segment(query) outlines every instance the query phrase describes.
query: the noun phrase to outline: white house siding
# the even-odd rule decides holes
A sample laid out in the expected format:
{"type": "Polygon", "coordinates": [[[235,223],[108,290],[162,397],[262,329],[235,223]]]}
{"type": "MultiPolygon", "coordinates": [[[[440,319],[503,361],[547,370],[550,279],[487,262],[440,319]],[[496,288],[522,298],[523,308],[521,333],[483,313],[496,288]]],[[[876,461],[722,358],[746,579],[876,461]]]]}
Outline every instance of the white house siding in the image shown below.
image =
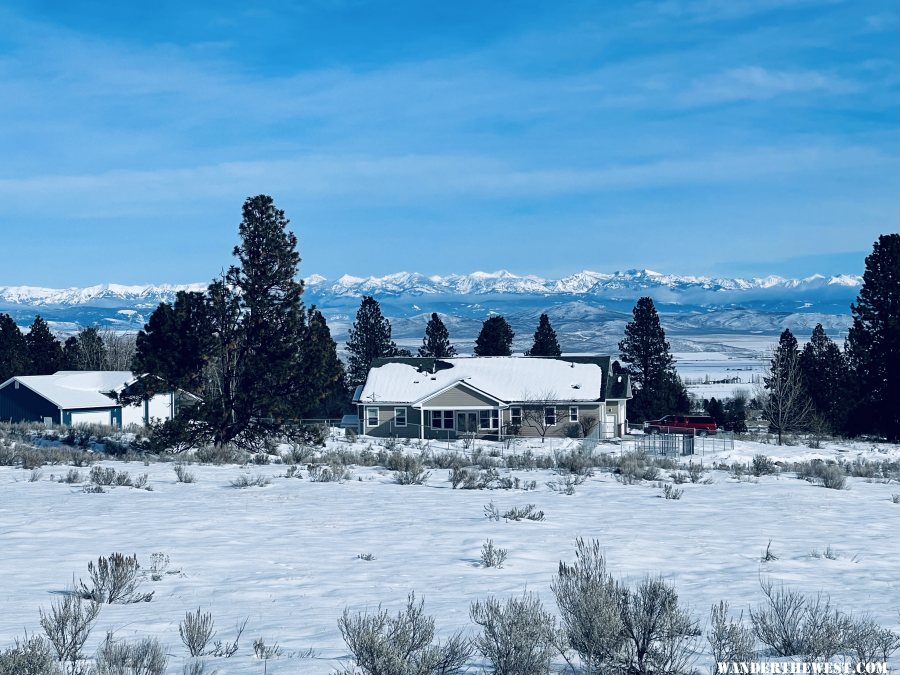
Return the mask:
{"type": "Polygon", "coordinates": [[[141,403],[131,406],[122,406],[122,422],[123,428],[133,425],[143,426],[144,422],[144,406],[142,401],[141,403]]]}
{"type": "Polygon", "coordinates": [[[149,400],[146,405],[146,412],[144,401],[134,406],[122,406],[122,419],[123,427],[133,424],[143,427],[148,419],[167,420],[172,417],[172,396],[168,393],[158,394],[149,400]]]}
{"type": "Polygon", "coordinates": [[[173,418],[172,401],[172,395],[168,393],[163,394],[158,394],[148,401],[148,419],[167,420],[173,418]]]}

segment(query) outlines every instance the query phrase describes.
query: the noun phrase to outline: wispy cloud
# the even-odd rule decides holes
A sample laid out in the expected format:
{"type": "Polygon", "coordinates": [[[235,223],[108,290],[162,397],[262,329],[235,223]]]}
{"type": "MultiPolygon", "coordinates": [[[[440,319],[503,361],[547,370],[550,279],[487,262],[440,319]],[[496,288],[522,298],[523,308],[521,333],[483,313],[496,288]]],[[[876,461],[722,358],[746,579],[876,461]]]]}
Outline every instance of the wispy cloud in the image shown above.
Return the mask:
{"type": "Polygon", "coordinates": [[[745,101],[761,101],[784,95],[817,92],[836,95],[850,94],[858,90],[859,86],[852,82],[820,72],[811,70],[774,70],[759,66],[743,66],[695,80],[678,100],[687,105],[704,105],[745,101]]]}
{"type": "MultiPolygon", "coordinates": [[[[20,11],[0,10],[0,21],[9,29],[0,39],[0,135],[5,160],[0,167],[0,226],[19,250],[28,245],[30,226],[58,233],[89,223],[138,222],[176,234],[187,220],[200,232],[213,231],[246,195],[267,191],[283,202],[316,210],[316,222],[341,223],[351,236],[385,224],[406,223],[417,230],[491,228],[552,226],[573,233],[597,230],[597,218],[612,218],[632,236],[646,238],[675,221],[709,229],[758,211],[760,202],[805,223],[827,195],[840,191],[842,215],[871,208],[870,223],[896,211],[889,186],[896,175],[897,55],[887,33],[874,32],[872,2],[823,4],[806,0],[697,0],[611,5],[577,1],[531,18],[527,6],[494,19],[497,26],[516,25],[515,30],[471,32],[462,19],[452,40],[419,47],[435,29],[429,23],[408,26],[411,42],[395,50],[385,37],[395,25],[364,27],[353,46],[323,45],[338,55],[309,64],[288,33],[270,41],[270,31],[283,14],[276,8],[237,18],[214,5],[191,7],[198,24],[170,39],[105,32],[20,11]],[[845,37],[864,31],[870,39],[846,47],[845,37]]],[[[300,13],[364,11],[368,7],[324,2],[300,13]]],[[[522,244],[508,266],[526,270],[529,247],[522,244]]],[[[752,227],[777,229],[761,221],[752,227]]]]}
{"type": "Polygon", "coordinates": [[[286,160],[222,163],[185,168],[144,171],[120,171],[80,175],[49,175],[0,180],[0,197],[10,210],[25,209],[39,201],[46,202],[43,213],[82,218],[120,218],[164,207],[167,213],[182,215],[204,209],[209,202],[234,200],[234,196],[269,191],[307,201],[350,200],[359,206],[378,207],[459,200],[532,200],[618,191],[643,190],[675,187],[692,188],[728,185],[746,187],[760,180],[808,180],[813,174],[890,171],[895,158],[862,146],[831,147],[804,146],[748,149],[740,154],[714,153],[690,157],[611,165],[602,168],[530,167],[503,162],[490,157],[469,155],[410,155],[387,157],[340,155],[316,155],[286,160]]]}

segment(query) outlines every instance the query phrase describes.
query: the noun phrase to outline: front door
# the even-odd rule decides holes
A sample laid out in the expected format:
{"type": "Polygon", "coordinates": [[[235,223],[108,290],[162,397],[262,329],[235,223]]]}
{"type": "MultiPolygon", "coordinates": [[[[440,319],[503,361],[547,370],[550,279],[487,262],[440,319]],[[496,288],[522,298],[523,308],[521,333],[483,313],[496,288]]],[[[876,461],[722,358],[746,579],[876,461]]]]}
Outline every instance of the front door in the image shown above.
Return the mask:
{"type": "Polygon", "coordinates": [[[461,435],[466,434],[476,434],[478,421],[477,413],[473,412],[457,412],[457,416],[456,423],[457,433],[461,435]]]}
{"type": "Polygon", "coordinates": [[[616,421],[616,416],[613,414],[607,414],[603,427],[603,438],[611,438],[615,437],[616,433],[615,425],[616,421]]]}

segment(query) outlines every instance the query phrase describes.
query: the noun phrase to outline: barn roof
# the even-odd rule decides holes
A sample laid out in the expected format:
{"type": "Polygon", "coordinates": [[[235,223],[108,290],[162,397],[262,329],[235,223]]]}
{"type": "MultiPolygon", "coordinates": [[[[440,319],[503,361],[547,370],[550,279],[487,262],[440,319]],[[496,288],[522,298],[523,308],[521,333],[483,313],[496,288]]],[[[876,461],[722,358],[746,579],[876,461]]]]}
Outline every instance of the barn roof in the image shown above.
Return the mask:
{"type": "Polygon", "coordinates": [[[131,371],[59,371],[51,375],[16,376],[0,385],[0,390],[16,381],[59,407],[65,409],[117,407],[116,401],[105,393],[120,391],[137,379],[131,371]]]}

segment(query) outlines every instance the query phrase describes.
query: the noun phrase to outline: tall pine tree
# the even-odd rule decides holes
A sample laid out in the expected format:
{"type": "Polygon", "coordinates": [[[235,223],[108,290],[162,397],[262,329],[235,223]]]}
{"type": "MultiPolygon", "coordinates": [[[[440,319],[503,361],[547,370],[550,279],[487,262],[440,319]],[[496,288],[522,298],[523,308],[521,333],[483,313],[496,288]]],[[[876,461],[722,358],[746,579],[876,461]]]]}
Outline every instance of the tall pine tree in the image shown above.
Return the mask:
{"type": "Polygon", "coordinates": [[[764,387],[757,392],[764,418],[769,422],[770,430],[777,434],[778,445],[782,444],[784,434],[802,429],[809,423],[813,409],[813,405],[803,381],[799,355],[798,342],[789,329],[785,329],[780,336],[778,345],[773,349],[771,362],[763,377],[764,387]]]}
{"type": "Polygon", "coordinates": [[[298,414],[303,417],[334,417],[342,413],[347,401],[344,367],[337,354],[337,347],[324,316],[316,307],[312,306],[308,311],[301,364],[301,379],[309,389],[309,395],[298,414]]]}
{"type": "Polygon", "coordinates": [[[811,399],[816,413],[828,426],[833,433],[841,429],[845,418],[847,387],[848,382],[846,361],[840,349],[826,334],[822,325],[818,323],[812,333],[810,341],[806,343],[799,357],[799,364],[805,388],[811,399]]]}
{"type": "Polygon", "coordinates": [[[232,442],[253,445],[253,438],[241,438],[246,426],[244,416],[239,416],[238,411],[241,402],[240,379],[243,352],[245,348],[241,322],[241,306],[238,294],[223,278],[212,282],[206,292],[206,313],[209,318],[211,347],[205,370],[204,398],[196,405],[183,411],[195,424],[189,424],[186,429],[196,430],[196,435],[219,446],[232,442]]]}
{"type": "Polygon", "coordinates": [[[426,326],[425,334],[422,345],[418,350],[418,356],[423,357],[448,358],[456,355],[456,350],[450,342],[448,330],[440,318],[437,313],[432,313],[431,317],[426,326]]]}
{"type": "Polygon", "coordinates": [[[4,382],[11,377],[25,375],[27,371],[28,361],[25,339],[13,318],[8,314],[0,314],[0,383],[4,382]]]}
{"type": "Polygon", "coordinates": [[[629,418],[639,422],[672,413],[687,413],[690,408],[690,401],[685,388],[676,372],[668,343],[652,299],[648,297],[641,297],[633,309],[633,320],[626,325],[624,338],[619,344],[621,359],[627,366],[634,388],[634,395],[629,407],[629,418]]]}
{"type": "Polygon", "coordinates": [[[364,383],[372,363],[376,358],[397,356],[399,350],[391,338],[391,325],[387,318],[383,316],[378,302],[371,296],[363,296],[355,321],[349,332],[347,347],[349,353],[348,366],[348,384],[353,387],[364,383]]]}
{"type": "Polygon", "coordinates": [[[854,376],[857,402],[853,415],[854,431],[879,433],[894,441],[900,440],[900,346],[900,234],[881,235],[874,245],[872,253],[866,257],[863,284],[855,303],[851,305],[853,324],[849,331],[845,351],[854,376]]]}
{"type": "Polygon", "coordinates": [[[484,321],[480,332],[476,339],[474,350],[475,356],[510,356],[512,344],[515,335],[512,329],[504,317],[499,315],[491,317],[484,321]]]}
{"type": "Polygon", "coordinates": [[[51,333],[47,324],[39,314],[34,320],[29,331],[25,336],[28,365],[28,373],[32,375],[43,375],[52,374],[63,368],[64,363],[62,346],[58,339],[51,333]]]}
{"type": "Polygon", "coordinates": [[[72,371],[80,370],[79,361],[78,338],[75,336],[69,336],[65,341],[63,345],[63,370],[72,371]]]}
{"type": "Polygon", "coordinates": [[[259,447],[269,437],[294,429],[292,422],[318,405],[334,378],[317,379],[322,372],[310,367],[320,339],[326,338],[318,325],[310,332],[302,302],[303,282],[296,279],[300,260],[296,236],[288,229],[289,221],[269,196],[261,195],[246,199],[239,228],[240,244],[233,251],[237,261],[221,278],[212,282],[204,294],[184,293],[177,296],[174,306],[160,304],[138,339],[136,365],[141,371],[157,376],[168,385],[199,393],[201,401],[184,409],[176,430],[193,441],[211,441],[217,445],[235,443],[252,449],[259,447]]]}
{"type": "Polygon", "coordinates": [[[240,292],[242,347],[239,353],[238,378],[238,394],[235,417],[244,432],[262,435],[281,428],[283,421],[295,417],[295,411],[309,406],[310,390],[300,378],[302,342],[305,334],[305,312],[301,299],[304,289],[302,281],[296,280],[300,260],[296,236],[288,228],[289,222],[282,210],[276,208],[271,196],[259,195],[246,200],[243,206],[243,217],[239,227],[240,244],[232,251],[238,262],[228,271],[228,283],[240,292]]]}
{"type": "Polygon", "coordinates": [[[525,354],[529,356],[541,356],[546,357],[561,356],[561,351],[556,334],[550,323],[549,316],[545,313],[541,313],[539,320],[539,324],[534,334],[534,340],[533,345],[525,354]]]}

